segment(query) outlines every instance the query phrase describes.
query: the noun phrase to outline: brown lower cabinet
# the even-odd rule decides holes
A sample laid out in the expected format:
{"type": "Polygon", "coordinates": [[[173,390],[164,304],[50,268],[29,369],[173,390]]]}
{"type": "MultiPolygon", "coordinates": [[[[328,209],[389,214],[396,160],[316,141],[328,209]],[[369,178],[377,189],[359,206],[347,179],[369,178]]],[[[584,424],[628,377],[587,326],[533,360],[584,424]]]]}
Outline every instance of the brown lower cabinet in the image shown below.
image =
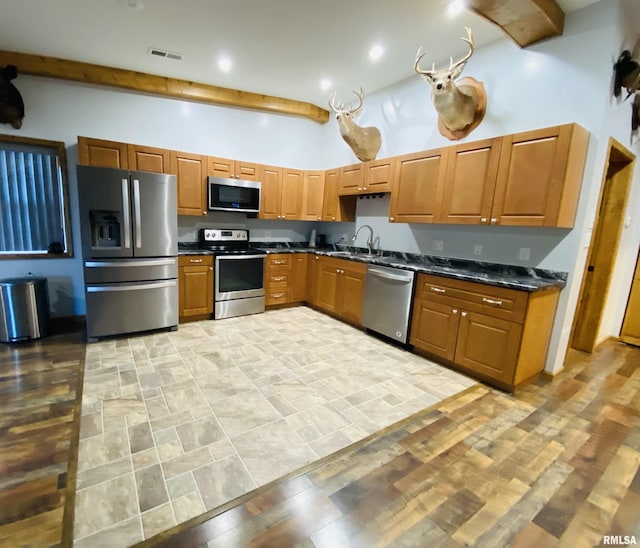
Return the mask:
{"type": "Polygon", "coordinates": [[[179,317],[182,322],[186,319],[193,319],[212,314],[214,301],[213,296],[213,255],[184,255],[178,257],[179,309],[179,317]]]}
{"type": "Polygon", "coordinates": [[[307,276],[307,265],[308,255],[303,253],[281,253],[277,254],[269,254],[265,261],[265,305],[269,306],[285,304],[300,303],[306,300],[307,276]]]}
{"type": "Polygon", "coordinates": [[[442,359],[459,370],[493,383],[502,388],[512,390],[518,385],[539,373],[544,367],[559,291],[556,287],[532,293],[419,273],[414,304],[410,341],[419,352],[442,359]]]}
{"type": "Polygon", "coordinates": [[[365,264],[352,261],[321,256],[316,256],[313,275],[312,304],[321,310],[329,313],[341,319],[357,325],[361,325],[362,311],[366,273],[367,269],[365,264]]]}

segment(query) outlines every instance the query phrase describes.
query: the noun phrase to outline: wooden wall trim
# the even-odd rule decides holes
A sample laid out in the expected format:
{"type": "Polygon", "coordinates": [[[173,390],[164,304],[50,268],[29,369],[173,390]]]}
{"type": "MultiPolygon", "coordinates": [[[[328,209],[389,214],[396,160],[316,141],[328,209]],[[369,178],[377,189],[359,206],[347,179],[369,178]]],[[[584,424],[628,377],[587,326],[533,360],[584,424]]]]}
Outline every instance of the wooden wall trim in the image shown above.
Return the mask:
{"type": "Polygon", "coordinates": [[[114,87],[158,95],[201,102],[252,109],[305,117],[320,123],[326,123],[329,119],[329,112],[313,104],[294,100],[182,80],[116,68],[51,57],[0,50],[0,67],[9,64],[16,65],[19,73],[114,87]]]}
{"type": "Polygon", "coordinates": [[[504,0],[466,0],[465,7],[498,26],[517,44],[522,48],[548,38],[562,35],[564,26],[564,13],[555,0],[520,0],[516,2],[508,2],[504,0]]]}

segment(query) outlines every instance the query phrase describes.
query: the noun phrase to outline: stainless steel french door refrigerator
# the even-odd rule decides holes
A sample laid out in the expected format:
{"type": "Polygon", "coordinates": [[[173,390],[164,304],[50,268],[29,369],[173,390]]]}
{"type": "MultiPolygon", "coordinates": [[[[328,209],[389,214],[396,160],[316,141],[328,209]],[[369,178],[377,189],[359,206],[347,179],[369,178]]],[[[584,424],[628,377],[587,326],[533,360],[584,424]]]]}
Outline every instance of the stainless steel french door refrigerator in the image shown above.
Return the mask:
{"type": "Polygon", "coordinates": [[[104,336],[175,327],[178,322],[176,176],[146,172],[84,166],[77,166],[77,173],[86,302],[87,337],[90,342],[104,336]]]}

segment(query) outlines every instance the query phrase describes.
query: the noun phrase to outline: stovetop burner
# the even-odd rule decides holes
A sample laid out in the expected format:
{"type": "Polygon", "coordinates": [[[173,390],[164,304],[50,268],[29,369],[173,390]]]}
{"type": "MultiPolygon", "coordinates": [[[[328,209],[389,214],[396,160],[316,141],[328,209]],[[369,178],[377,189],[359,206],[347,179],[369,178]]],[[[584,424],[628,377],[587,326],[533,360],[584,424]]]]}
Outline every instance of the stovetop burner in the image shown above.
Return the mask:
{"type": "Polygon", "coordinates": [[[199,247],[218,255],[252,255],[265,254],[259,250],[252,249],[249,244],[249,233],[248,229],[199,229],[199,247]]]}

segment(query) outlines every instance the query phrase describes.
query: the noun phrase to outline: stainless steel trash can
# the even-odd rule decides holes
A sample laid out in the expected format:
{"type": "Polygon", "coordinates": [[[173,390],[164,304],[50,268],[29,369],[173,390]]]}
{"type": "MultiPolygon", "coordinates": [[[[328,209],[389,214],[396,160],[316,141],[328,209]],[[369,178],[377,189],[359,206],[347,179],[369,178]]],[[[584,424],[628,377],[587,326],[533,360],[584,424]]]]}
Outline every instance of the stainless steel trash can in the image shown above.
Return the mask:
{"type": "Polygon", "coordinates": [[[46,278],[25,277],[0,280],[0,342],[15,342],[39,338],[45,336],[49,312],[47,286],[46,278]]]}

